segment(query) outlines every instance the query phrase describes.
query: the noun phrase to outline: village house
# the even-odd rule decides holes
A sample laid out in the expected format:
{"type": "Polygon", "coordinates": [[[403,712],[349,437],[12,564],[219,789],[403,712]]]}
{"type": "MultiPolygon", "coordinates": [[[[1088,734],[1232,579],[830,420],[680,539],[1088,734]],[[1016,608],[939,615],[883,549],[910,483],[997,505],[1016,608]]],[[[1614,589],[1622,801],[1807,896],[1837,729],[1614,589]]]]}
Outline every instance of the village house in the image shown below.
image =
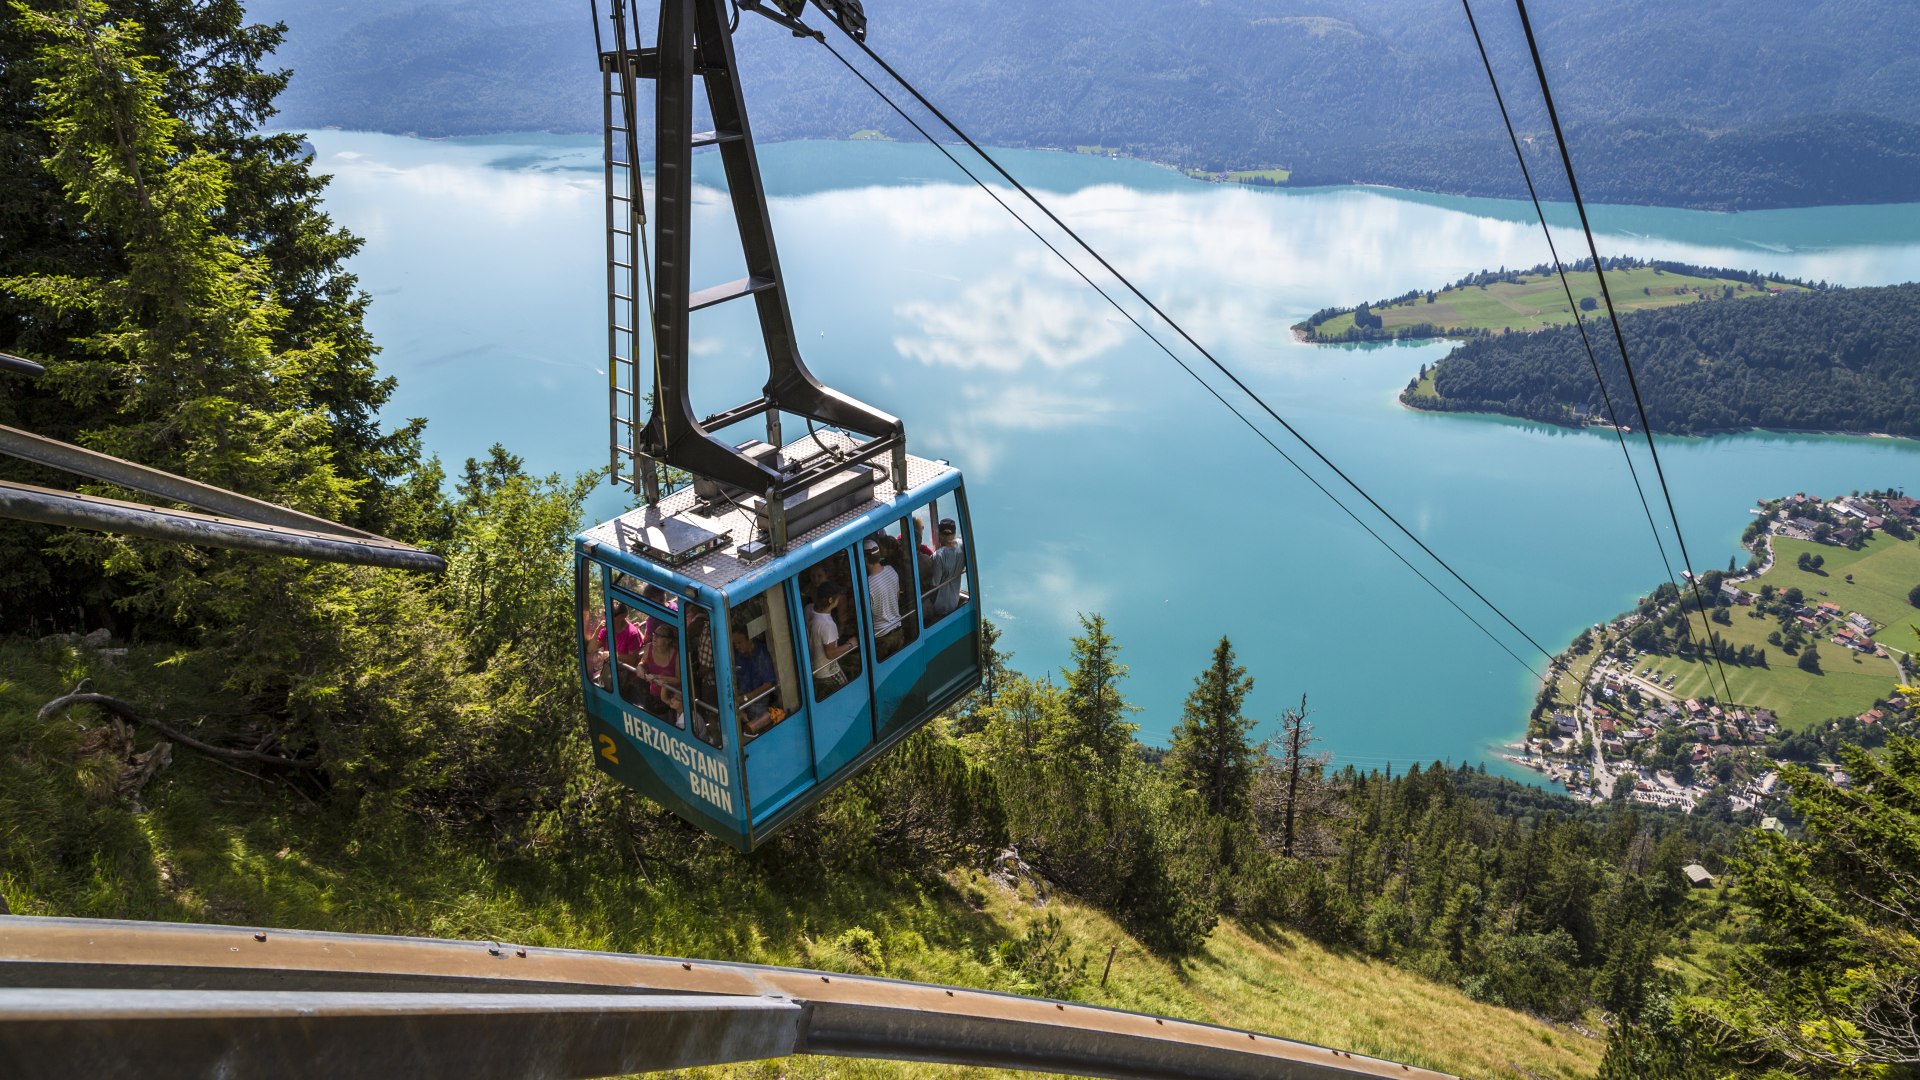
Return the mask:
{"type": "Polygon", "coordinates": [[[1713,875],[1698,863],[1691,863],[1682,868],[1692,888],[1711,888],[1714,881],[1713,875]]]}

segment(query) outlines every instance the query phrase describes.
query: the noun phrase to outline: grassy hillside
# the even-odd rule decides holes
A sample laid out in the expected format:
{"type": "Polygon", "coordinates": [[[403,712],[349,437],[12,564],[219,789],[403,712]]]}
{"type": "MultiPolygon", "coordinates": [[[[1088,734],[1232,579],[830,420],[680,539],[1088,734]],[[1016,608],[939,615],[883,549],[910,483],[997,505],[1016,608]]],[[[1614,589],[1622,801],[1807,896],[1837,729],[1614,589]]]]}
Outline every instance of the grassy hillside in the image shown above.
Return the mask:
{"type": "MultiPolygon", "coordinates": [[[[1839,715],[1855,715],[1890,694],[1898,675],[1892,661],[1854,653],[1823,640],[1816,645],[1824,669],[1819,675],[1803,671],[1780,647],[1769,644],[1766,637],[1778,627],[1772,619],[1750,617],[1750,609],[1735,608],[1730,625],[1713,624],[1713,629],[1736,648],[1750,644],[1767,650],[1769,667],[1725,665],[1724,672],[1735,702],[1774,710],[1783,729],[1802,729],[1839,715]]],[[[1721,669],[1705,658],[1692,659],[1666,655],[1657,664],[1670,674],[1679,673],[1671,692],[1680,697],[1711,696],[1722,700],[1721,669]]]]}
{"type": "MultiPolygon", "coordinates": [[[[1907,603],[1906,594],[1920,579],[1920,542],[1877,534],[1859,550],[1774,537],[1775,565],[1764,574],[1738,586],[1756,596],[1764,585],[1801,589],[1809,604],[1832,601],[1846,611],[1858,611],[1883,626],[1875,639],[1906,652],[1920,647],[1914,626],[1920,623],[1920,613],[1907,603]],[[1796,562],[1801,554],[1821,554],[1826,564],[1818,571],[1799,570],[1796,562]]],[[[1731,626],[1715,625],[1716,632],[1736,648],[1749,644],[1768,651],[1769,667],[1726,666],[1725,677],[1737,702],[1775,710],[1784,728],[1803,729],[1833,717],[1860,713],[1889,694],[1899,675],[1894,661],[1856,653],[1822,640],[1816,641],[1823,669],[1820,674],[1807,673],[1767,637],[1778,625],[1750,608],[1734,608],[1731,626]]],[[[1679,674],[1672,691],[1680,696],[1723,695],[1719,672],[1709,661],[1664,657],[1658,666],[1679,674]]]]}
{"type": "Polygon", "coordinates": [[[1908,603],[1908,594],[1920,581],[1920,541],[1897,539],[1877,531],[1859,550],[1779,537],[1773,539],[1776,564],[1763,576],[1740,586],[1756,595],[1763,584],[1770,584],[1781,590],[1798,586],[1811,603],[1826,601],[1865,615],[1885,628],[1875,633],[1875,640],[1902,651],[1920,651],[1920,610],[1908,603]],[[1800,570],[1796,562],[1801,554],[1820,555],[1825,561],[1819,570],[1800,570]]]}
{"type": "MultiPolygon", "coordinates": [[[[1522,332],[1574,324],[1564,290],[1557,274],[1519,274],[1512,280],[1448,288],[1434,293],[1431,302],[1422,296],[1370,310],[1382,320],[1378,333],[1390,337],[1403,328],[1431,325],[1444,332],[1522,332]]],[[[1608,271],[1609,288],[1620,312],[1667,307],[1713,299],[1766,297],[1770,290],[1805,291],[1801,286],[1775,281],[1764,287],[1736,279],[1675,273],[1654,266],[1608,271]]],[[[1309,340],[1343,341],[1355,327],[1354,314],[1346,312],[1309,328],[1309,340]]],[[[1590,273],[1570,273],[1568,280],[1577,302],[1586,299],[1601,301],[1597,279],[1590,273]]]]}
{"type": "MultiPolygon", "coordinates": [[[[157,741],[149,731],[124,731],[84,706],[38,722],[39,706],[88,677],[95,690],[147,703],[180,728],[220,727],[247,713],[246,701],[204,693],[214,675],[137,646],[121,657],[62,643],[0,642],[0,893],[15,913],[238,923],[331,930],[476,938],[801,966],[1032,993],[1049,991],[1081,1001],[1234,1025],[1476,1077],[1574,1077],[1592,1074],[1601,1050],[1592,1038],[1484,1004],[1388,964],[1334,951],[1292,934],[1227,923],[1195,956],[1176,962],[1150,954],[1106,916],[1063,899],[1039,909],[968,868],[917,878],[847,865],[794,877],[776,849],[740,858],[684,828],[606,837],[621,821],[594,808],[633,800],[615,789],[581,792],[575,810],[527,835],[477,835],[376,806],[344,807],[182,751],[141,785],[129,783],[128,759],[157,741]],[[1106,987],[1097,980],[1110,947],[1116,955],[1106,987]]],[[[927,1068],[806,1059],[709,1071],[738,1076],[923,1076],[927,1068]]]]}

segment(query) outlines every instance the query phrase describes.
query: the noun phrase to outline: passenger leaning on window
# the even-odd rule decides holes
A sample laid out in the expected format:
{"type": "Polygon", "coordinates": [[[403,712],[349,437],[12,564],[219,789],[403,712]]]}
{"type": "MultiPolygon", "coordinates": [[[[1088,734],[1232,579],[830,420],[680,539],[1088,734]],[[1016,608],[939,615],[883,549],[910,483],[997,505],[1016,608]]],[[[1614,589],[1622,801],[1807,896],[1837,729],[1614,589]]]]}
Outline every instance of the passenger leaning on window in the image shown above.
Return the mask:
{"type": "Polygon", "coordinates": [[[844,593],[825,588],[808,602],[807,617],[809,643],[814,662],[813,673],[816,685],[816,694],[823,697],[847,683],[847,677],[839,659],[854,647],[852,642],[842,643],[835,615],[843,600],[844,593]]]}
{"type": "Polygon", "coordinates": [[[586,644],[585,654],[588,678],[596,686],[602,689],[611,689],[611,661],[606,640],[607,636],[603,613],[597,607],[582,610],[581,623],[586,644]]]}

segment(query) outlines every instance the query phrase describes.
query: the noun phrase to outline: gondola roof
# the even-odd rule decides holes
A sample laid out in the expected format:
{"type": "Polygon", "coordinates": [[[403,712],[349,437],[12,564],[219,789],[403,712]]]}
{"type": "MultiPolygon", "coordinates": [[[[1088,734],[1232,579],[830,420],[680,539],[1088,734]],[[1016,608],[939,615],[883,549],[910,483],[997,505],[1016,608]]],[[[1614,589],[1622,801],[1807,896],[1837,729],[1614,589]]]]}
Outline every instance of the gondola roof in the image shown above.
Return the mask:
{"type": "MultiPolygon", "coordinates": [[[[759,532],[752,506],[743,500],[722,503],[717,510],[691,486],[664,497],[658,505],[639,507],[580,534],[581,542],[623,553],[654,567],[669,566],[680,576],[718,590],[750,576],[779,560],[750,554],[759,532]]],[[[957,471],[947,463],[908,454],[906,485],[901,489],[883,469],[876,473],[871,497],[791,538],[788,554],[805,551],[814,543],[878,507],[895,503],[903,492],[919,489],[957,471]]],[[[823,430],[789,442],[781,450],[785,459],[804,458],[826,452],[851,452],[860,444],[843,432],[823,430]]]]}

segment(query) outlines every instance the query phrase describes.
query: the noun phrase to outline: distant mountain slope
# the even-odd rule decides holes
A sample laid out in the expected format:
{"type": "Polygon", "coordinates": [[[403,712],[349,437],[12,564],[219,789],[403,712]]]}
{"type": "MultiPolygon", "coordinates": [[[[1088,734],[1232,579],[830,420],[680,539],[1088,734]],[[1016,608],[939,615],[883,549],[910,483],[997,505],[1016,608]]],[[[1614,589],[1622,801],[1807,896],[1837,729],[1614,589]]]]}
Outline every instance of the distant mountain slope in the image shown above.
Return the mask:
{"type": "MultiPolygon", "coordinates": [[[[1519,184],[1461,11],[1448,0],[1154,0],[1126,5],[1079,0],[1027,5],[968,0],[913,5],[878,0],[868,5],[874,46],[979,137],[1005,145],[1102,145],[1192,166],[1291,165],[1295,184],[1370,181],[1449,191],[1513,195],[1519,184]]],[[[1920,5],[1862,0],[1771,10],[1763,20],[1736,0],[1541,5],[1537,27],[1593,198],[1729,207],[1920,199],[1920,57],[1920,5]]],[[[282,102],[287,123],[447,135],[523,130],[591,131],[600,117],[587,6],[578,0],[362,6],[333,0],[257,0],[254,15],[289,22],[292,32],[280,57],[299,73],[282,102]]],[[[865,128],[911,134],[819,48],[749,15],[737,38],[759,133],[775,138],[841,137],[865,128]]],[[[1547,130],[1512,11],[1493,6],[1480,13],[1519,122],[1528,133],[1547,130]]]]}
{"type": "MultiPolygon", "coordinates": [[[[1704,303],[1625,314],[1621,321],[1653,430],[1667,434],[1696,434],[1750,427],[1894,434],[1920,439],[1920,365],[1914,362],[1915,341],[1920,341],[1920,284],[1787,294],[1749,302],[1704,303]]],[[[1591,406],[1600,400],[1587,358],[1572,327],[1474,340],[1454,351],[1432,368],[1431,379],[1402,397],[1409,405],[1446,410],[1488,411],[1557,423],[1571,423],[1575,406],[1591,406]]],[[[1636,426],[1624,371],[1606,331],[1594,336],[1602,368],[1624,422],[1636,426]]]]}

